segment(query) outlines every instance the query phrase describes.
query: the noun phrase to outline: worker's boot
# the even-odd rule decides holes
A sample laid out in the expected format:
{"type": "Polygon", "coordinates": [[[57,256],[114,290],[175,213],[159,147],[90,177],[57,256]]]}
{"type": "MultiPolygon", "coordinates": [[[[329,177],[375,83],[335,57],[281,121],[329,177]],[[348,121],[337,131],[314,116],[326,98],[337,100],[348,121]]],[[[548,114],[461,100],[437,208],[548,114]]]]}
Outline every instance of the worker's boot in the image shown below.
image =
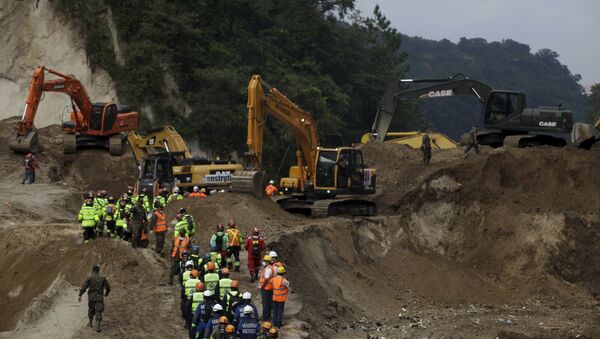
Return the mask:
{"type": "Polygon", "coordinates": [[[91,327],[89,328],[93,327],[92,320],[92,318],[89,319],[88,327],[91,327]]]}
{"type": "Polygon", "coordinates": [[[96,332],[101,332],[101,320],[96,320],[96,332]]]}

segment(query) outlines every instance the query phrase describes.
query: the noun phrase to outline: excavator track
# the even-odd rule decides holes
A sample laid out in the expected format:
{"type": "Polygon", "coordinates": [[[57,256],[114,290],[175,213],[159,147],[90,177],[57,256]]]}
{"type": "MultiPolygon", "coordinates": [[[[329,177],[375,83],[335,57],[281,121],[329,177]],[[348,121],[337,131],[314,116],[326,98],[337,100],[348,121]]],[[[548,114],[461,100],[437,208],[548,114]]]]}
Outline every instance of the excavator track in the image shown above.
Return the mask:
{"type": "Polygon", "coordinates": [[[71,154],[76,152],[77,144],[77,138],[75,134],[68,133],[64,133],[66,134],[63,134],[63,153],[66,154],[71,154]]]}
{"type": "Polygon", "coordinates": [[[376,207],[375,203],[369,200],[353,198],[341,198],[337,199],[324,199],[315,201],[311,207],[311,216],[318,218],[330,216],[336,216],[340,215],[345,216],[373,216],[376,212],[376,207]]]}
{"type": "Polygon", "coordinates": [[[120,134],[116,134],[109,137],[109,153],[114,156],[119,156],[123,154],[123,139],[120,134]]]}

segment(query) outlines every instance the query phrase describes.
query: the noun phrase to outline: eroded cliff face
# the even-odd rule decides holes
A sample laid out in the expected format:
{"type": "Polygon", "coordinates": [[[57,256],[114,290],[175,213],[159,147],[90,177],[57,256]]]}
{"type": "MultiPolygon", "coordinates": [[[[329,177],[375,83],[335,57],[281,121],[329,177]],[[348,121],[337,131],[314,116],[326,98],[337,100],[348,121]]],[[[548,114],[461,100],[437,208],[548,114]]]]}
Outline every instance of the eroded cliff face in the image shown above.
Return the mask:
{"type": "MultiPolygon", "coordinates": [[[[50,0],[36,0],[10,1],[0,1],[0,62],[0,119],[22,115],[29,83],[35,67],[42,65],[67,74],[72,74],[83,83],[92,101],[118,101],[114,82],[106,71],[96,67],[93,73],[88,63],[83,37],[76,27],[56,11],[50,0]]],[[[42,127],[68,119],[70,100],[68,96],[60,93],[46,93],[36,115],[35,123],[36,127],[42,127]]],[[[53,78],[49,74],[46,78],[53,78]]]]}

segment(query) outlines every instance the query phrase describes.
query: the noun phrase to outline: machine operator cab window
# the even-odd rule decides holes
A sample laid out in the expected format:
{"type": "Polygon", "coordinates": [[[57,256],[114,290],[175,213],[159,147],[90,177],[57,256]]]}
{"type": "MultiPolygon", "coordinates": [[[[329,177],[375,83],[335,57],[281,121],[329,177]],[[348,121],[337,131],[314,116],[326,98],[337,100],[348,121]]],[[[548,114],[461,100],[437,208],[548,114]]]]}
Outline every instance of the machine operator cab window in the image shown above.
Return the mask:
{"type": "Polygon", "coordinates": [[[144,160],[141,171],[140,172],[142,176],[140,179],[147,179],[158,180],[159,182],[168,181],[171,176],[171,167],[168,158],[158,157],[152,157],[144,160]]]}
{"type": "Polygon", "coordinates": [[[336,162],[337,158],[337,153],[335,150],[331,150],[325,151],[321,150],[319,152],[316,173],[317,171],[316,182],[316,186],[324,188],[331,188],[335,187],[336,162]]]}
{"type": "Polygon", "coordinates": [[[361,188],[363,184],[364,173],[363,175],[364,165],[361,152],[353,149],[344,149],[340,151],[338,159],[337,188],[343,189],[356,188],[361,188]]]}
{"type": "Polygon", "coordinates": [[[505,120],[515,113],[519,113],[523,110],[524,104],[524,97],[522,93],[516,92],[492,91],[489,95],[485,108],[486,108],[485,115],[485,124],[493,124],[501,122],[505,120]]]}

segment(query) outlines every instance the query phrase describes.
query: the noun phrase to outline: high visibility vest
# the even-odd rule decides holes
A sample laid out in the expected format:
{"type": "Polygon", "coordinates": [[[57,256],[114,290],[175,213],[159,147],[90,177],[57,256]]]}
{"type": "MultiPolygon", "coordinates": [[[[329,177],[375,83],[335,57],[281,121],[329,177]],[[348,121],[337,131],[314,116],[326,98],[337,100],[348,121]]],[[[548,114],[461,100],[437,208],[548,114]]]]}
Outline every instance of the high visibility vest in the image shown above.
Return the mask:
{"type": "Polygon", "coordinates": [[[212,273],[210,272],[205,274],[204,278],[204,282],[206,290],[211,290],[215,292],[216,285],[218,284],[219,280],[219,275],[216,273],[212,273]]]}
{"type": "Polygon", "coordinates": [[[191,275],[191,271],[186,270],[182,275],[182,283],[185,287],[185,283],[190,279],[191,275]]]}
{"type": "Polygon", "coordinates": [[[179,236],[174,239],[174,245],[172,255],[172,257],[176,257],[177,253],[180,259],[184,258],[183,257],[183,252],[187,251],[189,246],[190,240],[187,236],[181,240],[179,236]]]}
{"type": "Polygon", "coordinates": [[[220,288],[219,294],[219,298],[222,299],[225,295],[225,294],[231,290],[231,285],[233,280],[229,278],[222,278],[219,282],[219,290],[220,288]]]}
{"type": "Polygon", "coordinates": [[[189,236],[189,232],[188,227],[187,229],[188,224],[185,220],[181,219],[183,220],[177,222],[174,227],[174,236],[179,236],[181,228],[182,229],[186,231],[186,236],[189,236]]]}
{"type": "Polygon", "coordinates": [[[199,292],[197,291],[192,294],[192,314],[194,314],[199,304],[204,301],[204,297],[203,292],[199,292]]]}
{"type": "MultiPolygon", "coordinates": [[[[215,266],[215,270],[219,270],[220,268],[218,263],[217,262],[213,262],[215,266]]],[[[207,271],[208,271],[208,268],[206,263],[204,266],[204,270],[207,271]]]]}
{"type": "Polygon", "coordinates": [[[272,281],[274,276],[275,276],[274,271],[274,267],[271,265],[267,265],[262,271],[260,276],[259,281],[258,287],[263,289],[263,290],[268,291],[273,290],[273,285],[272,281]],[[268,271],[272,272],[271,273],[270,277],[267,279],[265,277],[265,273],[268,271]],[[267,281],[267,282],[264,288],[262,286],[266,279],[267,281]]]}
{"type": "Polygon", "coordinates": [[[112,204],[108,204],[104,207],[102,213],[103,211],[104,220],[109,221],[110,221],[116,218],[117,209],[116,205],[111,203],[112,204]],[[108,214],[105,210],[109,207],[107,206],[111,206],[111,207],[113,214],[108,214]]]}
{"type": "Polygon", "coordinates": [[[288,289],[285,285],[284,282],[286,281],[285,277],[281,276],[278,276],[272,279],[273,287],[273,301],[276,302],[283,302],[287,301],[288,294],[289,290],[288,289]]]}
{"type": "Polygon", "coordinates": [[[169,195],[168,200],[167,198],[167,203],[169,203],[174,200],[182,200],[184,199],[183,195],[176,193],[169,195]]]}
{"type": "Polygon", "coordinates": [[[276,194],[274,193],[277,193],[278,189],[273,185],[269,184],[265,189],[265,194],[270,197],[276,194]]]}
{"type": "Polygon", "coordinates": [[[163,206],[165,206],[166,202],[165,198],[164,197],[159,195],[154,198],[153,205],[152,207],[154,207],[155,203],[158,202],[163,206]]]}
{"type": "Polygon", "coordinates": [[[164,212],[156,211],[154,213],[156,217],[156,222],[154,230],[154,232],[159,233],[166,232],[167,228],[167,226],[166,217],[164,212]]]}
{"type": "Polygon", "coordinates": [[[231,246],[241,246],[241,243],[242,239],[240,230],[231,228],[227,230],[227,235],[229,243],[228,245],[231,246]]]}
{"type": "Polygon", "coordinates": [[[226,293],[227,299],[226,311],[229,312],[231,312],[234,305],[234,303],[237,299],[239,303],[240,291],[238,290],[231,290],[226,293]]]}
{"type": "Polygon", "coordinates": [[[95,207],[86,205],[81,208],[81,209],[79,213],[78,219],[81,223],[82,227],[86,228],[87,227],[95,227],[96,223],[99,219],[96,213],[95,207]]]}
{"type": "Polygon", "coordinates": [[[196,225],[193,216],[192,216],[189,214],[184,214],[182,218],[182,220],[187,222],[188,220],[191,221],[187,224],[188,236],[190,236],[194,235],[196,230],[196,225]]]}
{"type": "Polygon", "coordinates": [[[195,288],[196,283],[200,281],[198,278],[190,278],[184,283],[185,294],[187,298],[191,297],[193,293],[196,289],[195,288]]]}

